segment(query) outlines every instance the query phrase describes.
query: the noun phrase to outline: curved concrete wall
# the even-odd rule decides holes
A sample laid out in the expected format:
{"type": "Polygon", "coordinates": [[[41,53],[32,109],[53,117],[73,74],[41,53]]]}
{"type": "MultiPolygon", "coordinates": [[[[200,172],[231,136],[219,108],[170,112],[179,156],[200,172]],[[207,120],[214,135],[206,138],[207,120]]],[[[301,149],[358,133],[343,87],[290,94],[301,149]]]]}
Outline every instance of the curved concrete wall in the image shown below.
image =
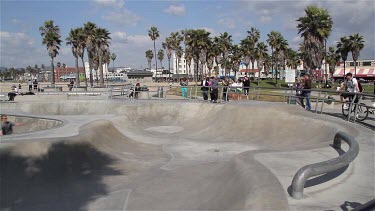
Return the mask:
{"type": "Polygon", "coordinates": [[[10,121],[14,123],[22,123],[22,125],[13,127],[13,134],[17,134],[22,133],[36,131],[48,129],[56,127],[62,124],[62,121],[57,120],[53,119],[40,118],[36,117],[18,116],[16,116],[8,115],[8,121],[10,121]]]}

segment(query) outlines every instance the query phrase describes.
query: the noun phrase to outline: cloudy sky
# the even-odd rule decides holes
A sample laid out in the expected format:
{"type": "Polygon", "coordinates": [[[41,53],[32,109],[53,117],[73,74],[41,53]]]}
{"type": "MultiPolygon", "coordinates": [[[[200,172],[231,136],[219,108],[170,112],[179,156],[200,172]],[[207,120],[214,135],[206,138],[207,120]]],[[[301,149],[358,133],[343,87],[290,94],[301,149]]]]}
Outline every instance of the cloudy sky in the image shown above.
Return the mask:
{"type": "MultiPolygon", "coordinates": [[[[212,37],[224,32],[231,34],[235,43],[237,43],[246,36],[246,31],[253,27],[259,28],[261,35],[261,41],[265,41],[268,33],[272,30],[280,31],[287,40],[292,48],[296,49],[302,40],[298,34],[296,19],[304,15],[304,8],[309,5],[315,5],[326,8],[332,17],[334,23],[332,32],[327,45],[334,45],[341,36],[359,33],[365,38],[365,48],[361,51],[360,59],[375,59],[374,45],[375,5],[374,0],[338,1],[309,1],[305,0],[297,1],[241,1],[193,0],[189,1],[125,0],[95,0],[91,1],[75,0],[64,1],[60,0],[45,1],[26,0],[22,1],[14,0],[1,0],[0,51],[0,66],[11,67],[24,67],[44,64],[48,67],[50,62],[46,48],[41,44],[42,39],[38,30],[45,20],[54,20],[56,25],[60,26],[62,39],[65,41],[70,29],[83,26],[88,20],[109,30],[112,38],[110,50],[118,55],[114,66],[129,66],[135,68],[147,67],[145,51],[154,47],[148,36],[148,30],[152,26],[158,26],[161,36],[157,41],[157,48],[161,48],[161,43],[171,32],[188,28],[203,28],[211,32],[212,37]]],[[[64,41],[60,53],[55,60],[73,67],[74,61],[69,45],[68,47],[64,41]]]]}

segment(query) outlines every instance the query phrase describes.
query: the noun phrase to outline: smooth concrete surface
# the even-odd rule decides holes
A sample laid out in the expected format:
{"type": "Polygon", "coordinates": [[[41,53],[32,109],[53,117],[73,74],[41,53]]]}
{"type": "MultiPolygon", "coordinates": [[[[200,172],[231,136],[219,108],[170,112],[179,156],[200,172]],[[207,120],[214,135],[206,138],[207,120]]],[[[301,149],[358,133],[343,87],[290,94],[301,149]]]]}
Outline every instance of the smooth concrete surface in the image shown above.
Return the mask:
{"type": "Polygon", "coordinates": [[[14,122],[21,123],[21,125],[13,127],[13,134],[25,133],[30,132],[42,130],[49,129],[56,127],[57,127],[63,123],[62,121],[56,119],[42,118],[27,116],[20,116],[8,115],[7,117],[9,122],[14,122]]]}
{"type": "Polygon", "coordinates": [[[0,137],[0,210],[272,210],[350,210],[349,205],[363,204],[374,198],[374,131],[344,121],[338,118],[306,112],[297,106],[275,103],[250,102],[242,103],[214,104],[197,102],[175,101],[66,100],[48,102],[38,100],[15,103],[0,103],[2,113],[27,115],[35,117],[57,119],[64,124],[51,129],[0,137]],[[344,131],[352,136],[359,142],[360,152],[357,159],[345,169],[310,179],[301,200],[295,200],[289,196],[288,189],[295,173],[302,166],[334,158],[344,151],[335,151],[330,145],[337,131],[344,131]]]}

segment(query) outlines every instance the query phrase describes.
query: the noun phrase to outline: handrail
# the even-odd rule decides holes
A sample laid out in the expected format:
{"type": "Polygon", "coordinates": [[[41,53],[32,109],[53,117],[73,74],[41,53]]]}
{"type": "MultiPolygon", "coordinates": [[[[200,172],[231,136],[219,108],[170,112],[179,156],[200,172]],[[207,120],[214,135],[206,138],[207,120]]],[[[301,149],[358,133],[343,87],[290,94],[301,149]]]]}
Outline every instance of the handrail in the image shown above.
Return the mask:
{"type": "Polygon", "coordinates": [[[341,149],[341,141],[345,141],[349,146],[349,150],[345,153],[336,158],[326,161],[313,164],[307,165],[299,169],[293,178],[291,186],[291,196],[296,199],[301,199],[303,196],[303,192],[306,181],[311,177],[334,171],[344,167],[352,162],[357,156],[359,152],[359,146],[356,140],[352,137],[346,133],[341,131],[336,134],[334,138],[333,147],[337,149],[341,149]]]}

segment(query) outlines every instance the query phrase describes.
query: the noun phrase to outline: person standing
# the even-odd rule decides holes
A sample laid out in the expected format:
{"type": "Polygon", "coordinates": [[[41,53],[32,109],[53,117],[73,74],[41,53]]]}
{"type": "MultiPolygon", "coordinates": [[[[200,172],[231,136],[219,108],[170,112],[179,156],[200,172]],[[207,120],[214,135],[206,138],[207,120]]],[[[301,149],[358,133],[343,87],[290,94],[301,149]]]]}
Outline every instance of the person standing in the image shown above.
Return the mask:
{"type": "Polygon", "coordinates": [[[37,92],[38,82],[36,78],[33,83],[34,88],[34,92],[37,92]]]}
{"type": "Polygon", "coordinates": [[[181,90],[182,92],[182,96],[183,98],[187,98],[188,97],[187,84],[188,86],[187,79],[185,78],[183,78],[180,83],[181,87],[182,86],[181,90]]]}
{"type": "MultiPolygon", "coordinates": [[[[349,101],[351,101],[355,95],[355,93],[360,93],[361,91],[359,87],[359,84],[356,78],[353,78],[352,73],[350,73],[350,72],[346,74],[346,79],[341,85],[338,89],[337,91],[341,91],[342,89],[346,89],[347,93],[342,93],[340,96],[341,103],[342,102],[344,102],[344,99],[349,98],[349,101]]],[[[345,103],[343,109],[349,109],[349,106],[346,104],[345,103]]],[[[353,102],[358,103],[359,99],[357,96],[356,98],[353,102]]]]}
{"type": "Polygon", "coordinates": [[[22,93],[22,87],[20,83],[19,84],[19,85],[18,88],[19,86],[18,91],[21,95],[22,93]]]}
{"type": "Polygon", "coordinates": [[[217,103],[218,97],[218,79],[214,77],[211,77],[211,83],[212,97],[212,101],[213,103],[217,103]]]}
{"type": "Polygon", "coordinates": [[[28,83],[29,92],[33,91],[32,90],[33,83],[32,83],[31,79],[28,79],[27,85],[28,83]]]}
{"type": "Polygon", "coordinates": [[[13,133],[13,126],[19,126],[23,124],[21,123],[14,123],[7,120],[7,115],[1,115],[1,117],[2,129],[0,133],[1,137],[3,135],[9,135],[13,133]]]}
{"type": "Polygon", "coordinates": [[[207,101],[208,99],[209,83],[209,78],[207,77],[201,81],[201,89],[204,100],[207,101]]]}
{"type": "MultiPolygon", "coordinates": [[[[310,78],[308,74],[307,73],[304,77],[303,90],[304,88],[303,93],[303,95],[306,100],[306,104],[305,109],[309,111],[311,110],[310,96],[311,94],[311,86],[312,88],[311,83],[312,83],[310,78]]],[[[301,104],[303,105],[303,97],[301,100],[301,104]]]]}
{"type": "Polygon", "coordinates": [[[247,75],[245,75],[243,83],[244,89],[244,93],[247,99],[249,98],[249,94],[250,82],[249,77],[248,79],[247,75]]]}
{"type": "Polygon", "coordinates": [[[222,81],[223,85],[223,97],[222,97],[224,101],[229,101],[228,93],[229,89],[228,88],[230,84],[228,76],[227,78],[226,76],[223,82],[222,81]]]}

